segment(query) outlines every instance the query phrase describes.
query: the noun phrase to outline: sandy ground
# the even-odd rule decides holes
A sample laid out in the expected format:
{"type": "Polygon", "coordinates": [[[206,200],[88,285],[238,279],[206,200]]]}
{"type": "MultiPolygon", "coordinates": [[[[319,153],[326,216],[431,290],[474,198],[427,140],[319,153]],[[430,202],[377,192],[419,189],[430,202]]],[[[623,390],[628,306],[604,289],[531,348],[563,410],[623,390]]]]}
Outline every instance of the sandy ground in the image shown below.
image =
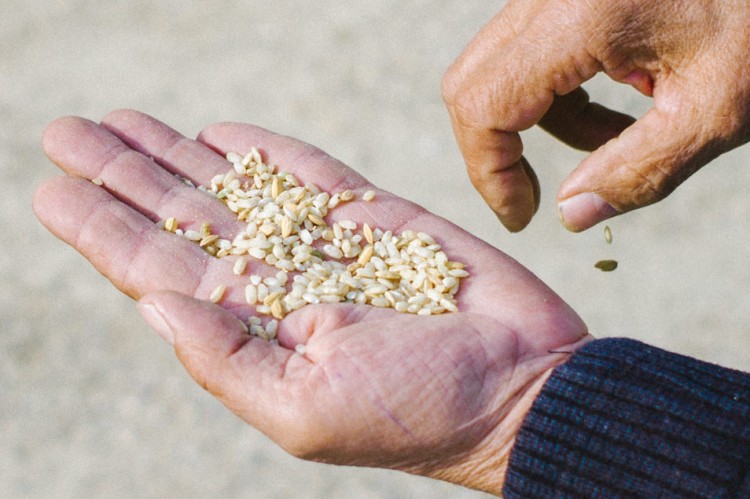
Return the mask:
{"type": "MultiPolygon", "coordinates": [[[[534,129],[525,134],[527,156],[540,172],[543,206],[529,229],[514,236],[503,231],[468,183],[439,93],[440,76],[477,30],[497,11],[493,3],[451,0],[274,2],[249,1],[195,2],[4,0],[0,27],[0,177],[5,194],[0,197],[0,220],[4,233],[0,266],[0,490],[3,497],[469,498],[483,495],[446,484],[397,473],[311,464],[290,457],[257,432],[242,423],[190,381],[168,347],[147,328],[128,299],[120,295],[78,255],[43,230],[29,208],[34,187],[57,172],[38,148],[43,127],[56,116],[74,114],[98,120],[111,109],[128,106],[150,113],[190,136],[212,121],[248,121],[314,143],[355,168],[379,186],[420,203],[505,251],[535,272],[578,311],[595,335],[636,337],[658,346],[736,368],[750,368],[750,216],[748,148],[742,148],[716,160],[663,203],[611,222],[615,242],[606,246],[600,227],[575,236],[558,224],[553,202],[558,184],[582,157],[534,129]],[[593,269],[593,263],[604,256],[619,259],[621,268],[609,275],[593,269]]],[[[597,100],[639,116],[650,101],[599,77],[586,86],[597,100]]]]}

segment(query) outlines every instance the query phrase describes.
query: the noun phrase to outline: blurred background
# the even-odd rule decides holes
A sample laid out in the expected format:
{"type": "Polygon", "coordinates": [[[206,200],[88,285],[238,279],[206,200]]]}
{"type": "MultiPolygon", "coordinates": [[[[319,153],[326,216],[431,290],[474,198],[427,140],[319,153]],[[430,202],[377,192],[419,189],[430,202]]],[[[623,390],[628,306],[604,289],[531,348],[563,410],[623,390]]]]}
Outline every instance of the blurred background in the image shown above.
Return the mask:
{"type": "MultiPolygon", "coordinates": [[[[146,327],[133,306],[76,253],[45,232],[29,208],[34,187],[57,172],[38,147],[44,126],[57,116],[73,114],[97,120],[114,108],[129,107],[150,113],[191,137],[212,121],[247,121],[313,143],[350,165],[379,186],[417,202],[510,254],[538,275],[577,310],[595,336],[626,336],[719,364],[747,370],[750,366],[750,214],[748,152],[747,146],[715,160],[662,203],[610,221],[614,242],[606,245],[601,225],[581,234],[568,233],[558,222],[554,202],[558,185],[583,157],[533,128],[524,135],[527,159],[536,167],[542,186],[542,206],[530,227],[518,235],[505,232],[468,182],[439,93],[442,74],[473,36],[499,9],[498,2],[468,2],[455,0],[295,1],[152,2],[143,0],[4,0],[0,27],[0,181],[6,193],[0,197],[2,232],[0,269],[0,496],[22,497],[476,498],[484,495],[446,484],[394,472],[326,466],[294,459],[232,415],[191,381],[167,346],[146,327]],[[620,268],[609,274],[592,267],[603,257],[619,260],[620,268]]],[[[631,89],[598,77],[585,86],[594,100],[639,116],[651,103],[631,89]]]]}

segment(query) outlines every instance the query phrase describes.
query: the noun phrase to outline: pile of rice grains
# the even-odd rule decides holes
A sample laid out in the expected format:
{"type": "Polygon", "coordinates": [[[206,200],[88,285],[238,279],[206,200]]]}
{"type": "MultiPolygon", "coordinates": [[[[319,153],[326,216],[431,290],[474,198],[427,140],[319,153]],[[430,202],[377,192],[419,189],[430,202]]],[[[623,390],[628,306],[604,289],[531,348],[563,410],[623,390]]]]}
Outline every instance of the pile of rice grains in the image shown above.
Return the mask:
{"type": "MultiPolygon", "coordinates": [[[[458,311],[456,296],[461,280],[469,275],[464,264],[450,260],[429,234],[408,230],[398,234],[345,219],[329,225],[324,219],[336,206],[355,200],[355,194],[349,190],[330,194],[311,184],[302,185],[292,174],[278,170],[274,164],[265,164],[255,147],[247,155],[229,152],[225,157],[233,166],[227,173],[213,178],[210,187],[196,187],[225,204],[247,226],[231,240],[212,234],[210,222],[203,222],[199,230],[182,230],[174,217],[159,222],[163,229],[191,240],[217,258],[233,257],[233,274],[245,276],[251,258],[278,269],[274,276],[249,275],[245,290],[246,301],[256,312],[248,321],[250,334],[270,340],[275,338],[279,320],[289,313],[309,304],[346,302],[394,309],[399,312],[427,315],[458,311]],[[270,316],[265,325],[259,316],[270,316]]],[[[210,301],[222,302],[227,286],[219,285],[211,292],[210,301]]],[[[376,196],[372,190],[361,194],[362,201],[371,202],[376,196]]]]}

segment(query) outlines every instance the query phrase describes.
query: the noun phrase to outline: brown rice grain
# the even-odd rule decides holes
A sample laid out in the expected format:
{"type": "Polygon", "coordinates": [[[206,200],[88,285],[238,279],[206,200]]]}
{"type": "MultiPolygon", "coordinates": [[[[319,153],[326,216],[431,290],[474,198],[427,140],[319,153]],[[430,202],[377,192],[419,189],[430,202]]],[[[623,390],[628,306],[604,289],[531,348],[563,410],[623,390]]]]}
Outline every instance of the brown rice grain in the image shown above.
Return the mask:
{"type": "Polygon", "coordinates": [[[177,221],[175,217],[169,217],[171,218],[167,218],[165,222],[164,229],[168,231],[173,233],[177,230],[178,226],[177,221]]]}
{"type": "Polygon", "coordinates": [[[202,238],[199,242],[199,246],[202,247],[206,247],[210,245],[219,239],[219,236],[214,234],[215,235],[209,235],[202,238]]]}
{"type": "Polygon", "coordinates": [[[281,221],[281,238],[285,238],[289,237],[292,233],[292,222],[290,218],[286,216],[284,216],[281,221]]]}
{"type": "Polygon", "coordinates": [[[604,272],[610,272],[615,270],[618,266],[618,262],[615,260],[600,260],[595,264],[595,268],[596,268],[604,272]]]}
{"type": "Polygon", "coordinates": [[[282,301],[278,299],[273,301],[271,305],[271,314],[277,319],[282,319],[285,315],[284,305],[282,301]]]}
{"type": "Polygon", "coordinates": [[[352,191],[347,189],[343,191],[340,195],[340,201],[346,202],[350,201],[354,199],[354,195],[352,191]]]}
{"type": "Polygon", "coordinates": [[[327,225],[324,219],[319,216],[312,213],[309,213],[307,217],[313,224],[320,226],[325,226],[327,225]]]}
{"type": "Polygon", "coordinates": [[[365,223],[362,228],[364,236],[368,243],[372,245],[374,242],[374,235],[372,229],[369,225],[370,224],[365,223]]]}

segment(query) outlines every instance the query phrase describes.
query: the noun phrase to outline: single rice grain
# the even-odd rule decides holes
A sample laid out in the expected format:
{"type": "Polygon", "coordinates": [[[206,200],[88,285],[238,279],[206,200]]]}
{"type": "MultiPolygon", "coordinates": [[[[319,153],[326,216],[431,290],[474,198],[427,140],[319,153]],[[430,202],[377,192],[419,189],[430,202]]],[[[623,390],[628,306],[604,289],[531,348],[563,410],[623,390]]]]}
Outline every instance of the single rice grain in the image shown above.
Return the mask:
{"type": "Polygon", "coordinates": [[[594,266],[598,269],[604,272],[610,272],[615,270],[618,266],[618,262],[615,260],[608,259],[606,260],[601,260],[597,262],[594,266]]]}
{"type": "Polygon", "coordinates": [[[233,266],[233,273],[238,276],[244,274],[247,267],[248,261],[246,257],[239,257],[235,262],[233,266]]]}
{"type": "Polygon", "coordinates": [[[225,294],[226,290],[226,285],[219,285],[210,293],[209,300],[214,303],[219,303],[223,298],[225,294]]]}
{"type": "Polygon", "coordinates": [[[172,217],[168,218],[167,218],[164,225],[164,229],[168,231],[173,233],[177,230],[178,226],[178,224],[176,218],[172,217]]]}

